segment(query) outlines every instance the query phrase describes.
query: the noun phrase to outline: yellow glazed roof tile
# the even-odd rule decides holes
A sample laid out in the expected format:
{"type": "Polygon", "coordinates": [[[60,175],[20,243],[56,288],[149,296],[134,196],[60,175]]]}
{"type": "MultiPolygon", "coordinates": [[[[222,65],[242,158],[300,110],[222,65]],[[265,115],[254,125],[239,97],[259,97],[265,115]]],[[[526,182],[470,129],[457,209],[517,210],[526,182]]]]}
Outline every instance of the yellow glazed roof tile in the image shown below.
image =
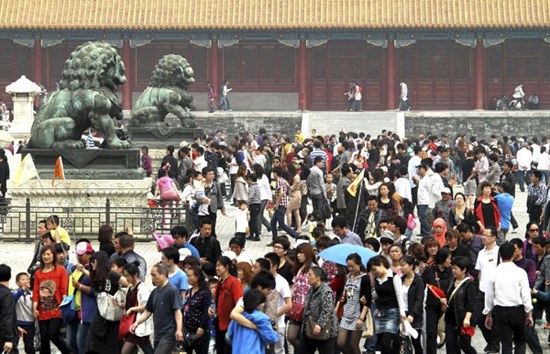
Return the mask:
{"type": "Polygon", "coordinates": [[[522,29],[545,29],[550,27],[550,0],[262,0],[2,0],[0,8],[0,29],[41,29],[52,30],[75,29],[124,30],[273,30],[296,29],[300,30],[333,29],[351,30],[396,28],[401,29],[503,29],[511,28],[522,29]]]}

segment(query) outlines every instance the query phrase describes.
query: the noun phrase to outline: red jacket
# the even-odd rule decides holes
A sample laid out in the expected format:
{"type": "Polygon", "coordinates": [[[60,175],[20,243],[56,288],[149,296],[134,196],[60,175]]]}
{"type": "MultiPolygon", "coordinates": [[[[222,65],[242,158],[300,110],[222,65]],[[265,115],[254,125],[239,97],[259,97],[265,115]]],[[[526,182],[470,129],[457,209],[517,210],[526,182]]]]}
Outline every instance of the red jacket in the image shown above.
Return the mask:
{"type": "Polygon", "coordinates": [[[230,275],[224,282],[219,281],[216,287],[215,298],[217,311],[218,329],[223,331],[227,329],[229,325],[231,312],[236,305],[238,301],[243,295],[243,289],[238,279],[230,275]]]}
{"type": "MultiPolygon", "coordinates": [[[[484,226],[485,227],[487,226],[484,220],[482,210],[482,201],[483,197],[481,196],[476,199],[477,205],[477,206],[474,211],[476,216],[481,222],[484,226]]],[[[492,206],[493,206],[494,218],[496,222],[496,228],[498,229],[500,226],[500,213],[495,199],[491,196],[490,198],[492,206]]]]}
{"type": "Polygon", "coordinates": [[[33,295],[33,301],[38,303],[39,320],[47,320],[62,317],[59,306],[68,291],[68,276],[64,267],[57,265],[52,271],[45,273],[40,269],[36,271],[35,276],[33,295]]]}

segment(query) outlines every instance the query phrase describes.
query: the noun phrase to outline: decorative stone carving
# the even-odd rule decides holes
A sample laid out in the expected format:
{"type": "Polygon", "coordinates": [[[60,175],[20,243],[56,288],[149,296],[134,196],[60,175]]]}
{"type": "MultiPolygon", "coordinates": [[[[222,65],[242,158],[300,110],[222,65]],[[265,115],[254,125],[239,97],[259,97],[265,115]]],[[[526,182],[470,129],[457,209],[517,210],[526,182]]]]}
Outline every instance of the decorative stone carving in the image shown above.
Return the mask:
{"type": "Polygon", "coordinates": [[[182,127],[194,125],[186,122],[186,121],[193,118],[190,111],[195,109],[192,104],[193,96],[189,94],[188,88],[195,81],[194,72],[191,66],[185,58],[179,55],[169,54],[160,59],[153,72],[150,85],[139,97],[134,106],[130,123],[130,127],[162,127],[167,125],[165,121],[167,114],[171,113],[180,120],[182,127]]]}
{"type": "Polygon", "coordinates": [[[91,127],[97,131],[105,138],[102,147],[110,149],[116,149],[129,148],[131,145],[129,141],[119,139],[116,133],[113,118],[122,119],[122,109],[116,93],[119,86],[127,81],[124,75],[125,67],[115,48],[105,42],[87,42],[73,51],[65,64],[65,68],[62,74],[61,89],[53,94],[38,113],[32,127],[29,147],[46,149],[55,148],[84,148],[81,138],[83,131],[91,127]]]}

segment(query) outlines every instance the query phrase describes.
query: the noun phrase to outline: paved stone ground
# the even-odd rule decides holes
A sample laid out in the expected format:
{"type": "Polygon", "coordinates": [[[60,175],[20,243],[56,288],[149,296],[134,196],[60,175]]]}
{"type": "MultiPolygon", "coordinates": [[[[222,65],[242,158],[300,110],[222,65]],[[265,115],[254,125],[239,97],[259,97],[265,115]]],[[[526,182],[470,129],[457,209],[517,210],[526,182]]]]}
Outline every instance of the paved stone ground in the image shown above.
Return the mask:
{"type": "MultiPolygon", "coordinates": [[[[12,267],[13,279],[18,272],[26,271],[32,256],[33,248],[33,244],[25,243],[1,242],[0,245],[0,263],[6,263],[12,267]]],[[[508,239],[518,237],[523,239],[525,230],[525,226],[528,221],[528,217],[525,210],[526,197],[526,193],[521,193],[518,188],[513,212],[520,226],[516,233],[512,233],[508,235],[508,239]]],[[[234,228],[234,219],[230,217],[233,215],[235,208],[227,205],[227,213],[228,217],[219,216],[217,229],[222,247],[222,250],[227,250],[229,239],[233,236],[234,228]]],[[[137,243],[136,251],[140,254],[145,257],[149,266],[160,260],[160,256],[156,249],[154,242],[137,243]]],[[[248,242],[246,249],[255,257],[260,257],[271,250],[271,248],[264,246],[271,241],[271,236],[264,228],[262,242],[248,242]]],[[[544,352],[550,353],[550,347],[547,342],[548,336],[548,331],[543,330],[542,325],[538,325],[537,330],[542,346],[544,352]]],[[[477,330],[473,340],[473,346],[481,353],[485,345],[485,342],[479,330],[477,330]]],[[[150,278],[148,275],[147,281],[150,285],[150,278]]],[[[444,353],[444,348],[438,351],[444,353]]],[[[74,259],[74,255],[70,255],[74,259]]]]}

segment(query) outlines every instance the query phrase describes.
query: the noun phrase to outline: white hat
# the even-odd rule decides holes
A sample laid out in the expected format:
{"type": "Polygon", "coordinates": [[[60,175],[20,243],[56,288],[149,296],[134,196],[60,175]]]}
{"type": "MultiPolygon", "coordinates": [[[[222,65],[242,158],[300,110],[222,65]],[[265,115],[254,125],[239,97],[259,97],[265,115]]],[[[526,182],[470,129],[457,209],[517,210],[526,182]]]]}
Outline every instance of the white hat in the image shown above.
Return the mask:
{"type": "Polygon", "coordinates": [[[187,257],[192,255],[192,251],[186,248],[180,248],[178,251],[180,256],[179,259],[180,262],[185,260],[187,257]]]}
{"type": "Polygon", "coordinates": [[[447,187],[445,187],[441,190],[441,194],[445,193],[447,194],[451,194],[451,190],[447,187]]]}
{"type": "Polygon", "coordinates": [[[185,147],[189,145],[186,141],[182,141],[179,145],[181,146],[179,147],[185,147]]]}
{"type": "Polygon", "coordinates": [[[235,260],[237,260],[237,256],[235,252],[231,251],[226,251],[222,254],[227,257],[232,261],[235,260]]]}

